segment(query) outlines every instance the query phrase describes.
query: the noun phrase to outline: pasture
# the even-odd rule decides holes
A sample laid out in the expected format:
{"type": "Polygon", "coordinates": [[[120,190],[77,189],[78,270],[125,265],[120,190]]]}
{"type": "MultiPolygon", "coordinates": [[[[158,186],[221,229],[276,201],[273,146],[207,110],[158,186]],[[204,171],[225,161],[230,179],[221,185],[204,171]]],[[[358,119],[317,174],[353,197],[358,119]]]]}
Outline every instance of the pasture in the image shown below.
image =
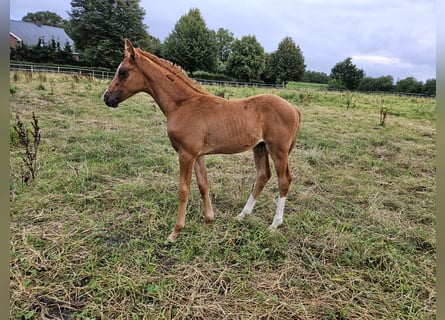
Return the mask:
{"type": "Polygon", "coordinates": [[[108,81],[56,74],[32,74],[18,72],[10,74],[11,91],[10,98],[10,319],[432,319],[436,318],[436,263],[435,174],[436,168],[435,99],[340,93],[306,89],[270,89],[205,87],[212,92],[230,98],[242,97],[262,92],[276,93],[296,105],[303,112],[303,123],[295,150],[291,153],[290,165],[294,178],[286,205],[283,225],[271,233],[267,228],[274,214],[277,191],[275,171],[258,201],[253,214],[240,223],[236,219],[251,191],[256,176],[252,153],[207,156],[210,193],[218,217],[211,226],[205,226],[201,199],[194,177],[184,229],[174,244],[164,243],[176,219],[177,205],[178,158],[168,141],[165,117],[148,94],[138,94],[115,109],[106,108],[101,99],[108,81]],[[37,152],[38,170],[36,179],[24,183],[23,148],[13,127],[18,115],[30,132],[33,111],[41,129],[41,141],[37,152]],[[384,126],[380,124],[380,110],[383,106],[388,111],[384,126]]]}

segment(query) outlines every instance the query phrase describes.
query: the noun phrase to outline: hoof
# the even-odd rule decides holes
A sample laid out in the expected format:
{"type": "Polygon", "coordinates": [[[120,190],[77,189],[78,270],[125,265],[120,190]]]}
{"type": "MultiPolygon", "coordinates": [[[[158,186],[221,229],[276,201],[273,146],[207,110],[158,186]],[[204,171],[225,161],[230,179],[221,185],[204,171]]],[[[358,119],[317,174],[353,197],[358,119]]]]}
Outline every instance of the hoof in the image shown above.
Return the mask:
{"type": "Polygon", "coordinates": [[[275,222],[271,224],[268,228],[269,231],[273,231],[278,229],[277,228],[283,223],[275,223],[275,222]]]}
{"type": "Polygon", "coordinates": [[[242,212],[235,218],[239,221],[243,221],[246,216],[250,214],[248,213],[242,212]]]}
{"type": "Polygon", "coordinates": [[[176,242],[177,237],[177,233],[176,235],[173,231],[169,236],[166,241],[166,244],[170,244],[176,242]]]}

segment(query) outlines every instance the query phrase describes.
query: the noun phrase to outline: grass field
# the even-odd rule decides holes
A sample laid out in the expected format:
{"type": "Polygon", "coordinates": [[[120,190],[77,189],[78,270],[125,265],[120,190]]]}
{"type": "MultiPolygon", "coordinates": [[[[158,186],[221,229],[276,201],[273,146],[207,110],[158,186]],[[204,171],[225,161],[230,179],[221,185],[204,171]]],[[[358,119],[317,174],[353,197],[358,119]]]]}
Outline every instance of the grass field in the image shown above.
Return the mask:
{"type": "MultiPolygon", "coordinates": [[[[255,175],[252,153],[207,157],[211,196],[218,216],[213,225],[205,228],[201,198],[193,180],[185,227],[175,244],[164,244],[176,218],[178,167],[177,155],[170,146],[166,131],[166,119],[148,95],[139,93],[116,109],[108,109],[100,99],[108,82],[65,75],[11,73],[10,118],[10,205],[11,209],[10,270],[10,319],[436,319],[435,147],[435,100],[429,99],[302,90],[267,90],[284,97],[299,107],[304,116],[296,150],[292,152],[290,161],[294,179],[285,209],[284,224],[275,232],[266,230],[273,217],[277,195],[276,176],[272,178],[262,194],[252,215],[240,223],[235,218],[249,196],[255,175]],[[37,179],[24,183],[23,149],[13,128],[18,114],[30,132],[33,111],[41,126],[37,179]],[[384,125],[380,125],[380,110],[383,106],[389,112],[384,125]]],[[[225,92],[231,99],[267,91],[260,89],[207,87],[214,93],[225,92]]]]}
{"type": "Polygon", "coordinates": [[[301,82],[288,82],[286,86],[286,88],[291,89],[327,89],[328,85],[326,84],[311,83],[301,82]]]}

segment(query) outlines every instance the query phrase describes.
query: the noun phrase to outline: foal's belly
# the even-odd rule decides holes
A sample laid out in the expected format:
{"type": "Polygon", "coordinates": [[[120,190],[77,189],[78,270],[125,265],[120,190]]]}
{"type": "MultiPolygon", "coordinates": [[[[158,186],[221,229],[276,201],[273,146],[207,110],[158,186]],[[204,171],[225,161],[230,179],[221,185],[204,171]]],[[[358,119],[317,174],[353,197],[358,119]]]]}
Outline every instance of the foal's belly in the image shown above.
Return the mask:
{"type": "Polygon", "coordinates": [[[202,154],[214,154],[218,153],[225,154],[231,154],[243,152],[251,149],[263,140],[259,131],[258,130],[246,131],[241,132],[234,130],[230,131],[223,132],[209,132],[204,140],[204,144],[202,150],[202,154]]]}

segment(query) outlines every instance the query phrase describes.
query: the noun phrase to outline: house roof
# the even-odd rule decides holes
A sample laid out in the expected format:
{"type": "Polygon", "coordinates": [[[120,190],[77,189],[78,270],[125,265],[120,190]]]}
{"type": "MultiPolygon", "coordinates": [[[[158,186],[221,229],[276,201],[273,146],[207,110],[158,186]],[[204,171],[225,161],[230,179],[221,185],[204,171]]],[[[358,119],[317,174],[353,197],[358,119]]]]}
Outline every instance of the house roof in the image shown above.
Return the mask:
{"type": "Polygon", "coordinates": [[[10,34],[17,38],[24,44],[33,46],[38,44],[39,39],[41,39],[46,43],[50,42],[53,38],[57,43],[58,41],[63,49],[67,41],[75,51],[74,45],[74,41],[68,36],[63,28],[56,27],[27,22],[12,20],[10,20],[10,34]]]}

